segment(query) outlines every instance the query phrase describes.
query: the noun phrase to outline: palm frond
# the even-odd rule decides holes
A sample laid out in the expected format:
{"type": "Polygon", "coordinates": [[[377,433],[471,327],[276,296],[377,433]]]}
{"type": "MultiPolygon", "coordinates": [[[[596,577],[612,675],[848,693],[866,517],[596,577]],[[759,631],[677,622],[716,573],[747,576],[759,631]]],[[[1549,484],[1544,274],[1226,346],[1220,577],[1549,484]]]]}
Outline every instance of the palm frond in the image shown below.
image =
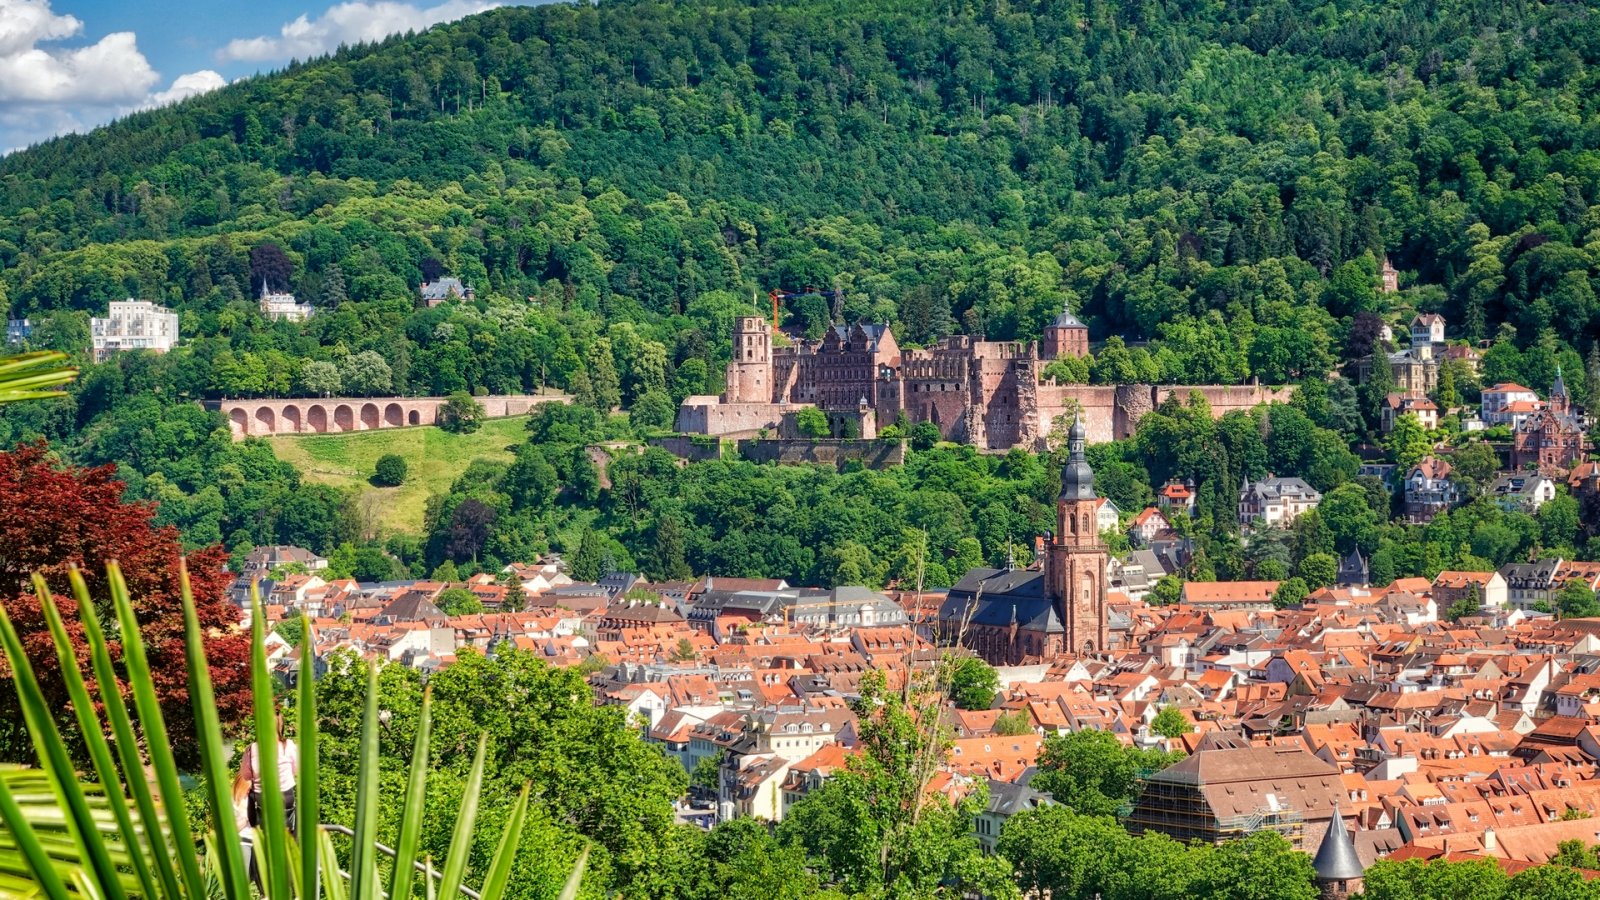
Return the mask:
{"type": "MultiPolygon", "coordinates": [[[[34,580],[80,730],[85,736],[93,778],[78,775],[18,634],[0,603],[0,645],[11,668],[39,766],[0,765],[0,896],[106,900],[253,900],[248,863],[234,820],[230,777],[205,649],[186,569],[180,569],[189,691],[201,747],[200,782],[211,812],[209,824],[196,833],[187,818],[176,764],[126,584],[114,562],[107,568],[117,630],[123,642],[125,681],[139,719],[137,732],[82,576],[71,570],[98,697],[93,696],[70,643],[59,609],[42,579],[34,580]]],[[[481,737],[442,872],[417,862],[427,776],[429,711],[426,697],[404,801],[398,851],[378,843],[376,669],[370,670],[361,739],[362,769],[354,828],[317,823],[317,743],[311,629],[307,627],[299,673],[300,823],[303,845],[291,835],[281,795],[264,797],[264,819],[250,841],[265,896],[274,900],[408,899],[416,895],[414,870],[422,870],[422,894],[450,898],[462,896],[483,778],[486,737],[481,737]],[[330,835],[330,827],[354,838],[346,873],[330,835]],[[386,893],[379,884],[379,853],[397,857],[386,893]]],[[[260,596],[253,591],[252,677],[256,698],[253,721],[261,766],[274,774],[277,732],[270,671],[265,662],[260,596]]],[[[529,807],[530,790],[524,786],[484,874],[483,898],[499,900],[509,880],[529,807]]],[[[585,850],[560,894],[568,900],[575,894],[588,860],[585,850]]],[[[0,361],[0,392],[7,365],[0,361]]],[[[275,779],[262,772],[269,790],[275,779]]]]}
{"type": "Polygon", "coordinates": [[[52,389],[71,382],[78,374],[78,368],[64,364],[68,359],[67,354],[56,351],[37,351],[28,353],[0,357],[0,404],[62,396],[64,392],[52,389]]]}

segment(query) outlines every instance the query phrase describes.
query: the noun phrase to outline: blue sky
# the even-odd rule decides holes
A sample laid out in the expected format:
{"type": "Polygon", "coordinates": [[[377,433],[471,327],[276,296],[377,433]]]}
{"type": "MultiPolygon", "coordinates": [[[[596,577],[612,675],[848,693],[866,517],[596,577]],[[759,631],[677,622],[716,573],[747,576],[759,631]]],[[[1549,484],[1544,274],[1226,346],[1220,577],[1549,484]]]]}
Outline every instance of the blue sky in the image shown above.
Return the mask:
{"type": "Polygon", "coordinates": [[[251,74],[277,69],[293,58],[308,58],[350,43],[428,26],[501,5],[505,0],[261,0],[250,3],[198,3],[173,0],[0,0],[0,154],[65,132],[84,131],[131,111],[178,100],[251,74]]]}

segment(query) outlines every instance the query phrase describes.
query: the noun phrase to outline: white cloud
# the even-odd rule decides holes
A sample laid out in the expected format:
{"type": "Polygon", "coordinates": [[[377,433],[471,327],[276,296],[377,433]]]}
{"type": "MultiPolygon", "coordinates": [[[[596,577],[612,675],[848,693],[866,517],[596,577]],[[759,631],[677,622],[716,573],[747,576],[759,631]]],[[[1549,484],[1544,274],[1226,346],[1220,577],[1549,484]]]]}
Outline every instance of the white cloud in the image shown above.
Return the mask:
{"type": "Polygon", "coordinates": [[[82,29],[82,23],[70,15],[58,16],[51,11],[47,2],[17,2],[0,2],[0,56],[11,56],[31,49],[40,40],[57,40],[73,36],[82,29]]]}
{"type": "Polygon", "coordinates": [[[225,86],[227,82],[219,72],[208,69],[182,75],[176,78],[169,89],[151,93],[140,108],[161,106],[177,102],[192,96],[200,95],[225,86]]]}
{"type": "Polygon", "coordinates": [[[209,69],[181,75],[164,90],[157,89],[161,78],[138,48],[135,33],[125,32],[110,33],[87,45],[72,47],[50,46],[50,42],[81,38],[86,25],[74,16],[54,13],[48,0],[0,0],[0,152],[6,152],[67,133],[84,131],[128,112],[174,102],[224,86],[223,76],[209,69]]]}
{"type": "Polygon", "coordinates": [[[425,7],[389,0],[355,0],[334,5],[313,21],[305,13],[282,27],[278,36],[264,36],[233,40],[216,54],[222,61],[264,61],[308,58],[332,52],[341,45],[376,41],[397,33],[421,29],[501,6],[500,0],[447,0],[435,6],[425,7]]]}
{"type": "Polygon", "coordinates": [[[138,48],[133,32],[114,32],[87,46],[72,48],[42,48],[38,44],[73,37],[83,31],[83,23],[71,15],[57,15],[50,9],[49,0],[0,0],[0,103],[93,103],[108,104],[133,101],[145,95],[159,78],[138,48]]]}

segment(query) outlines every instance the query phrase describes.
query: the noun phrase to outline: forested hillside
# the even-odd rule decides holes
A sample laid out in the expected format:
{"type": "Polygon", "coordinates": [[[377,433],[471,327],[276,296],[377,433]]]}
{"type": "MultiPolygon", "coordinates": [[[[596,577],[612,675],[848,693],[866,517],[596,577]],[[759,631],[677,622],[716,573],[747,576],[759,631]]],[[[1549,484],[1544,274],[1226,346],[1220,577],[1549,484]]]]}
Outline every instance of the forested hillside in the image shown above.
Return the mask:
{"type": "MultiPolygon", "coordinates": [[[[233,331],[224,313],[235,290],[250,294],[245,252],[264,239],[288,247],[295,265],[286,282],[312,298],[324,293],[336,263],[351,301],[408,298],[429,255],[494,294],[645,322],[686,312],[715,292],[811,286],[846,289],[845,317],[872,313],[896,321],[913,342],[963,328],[999,337],[1032,336],[1066,297],[1082,305],[1099,335],[1163,336],[1185,350],[1212,313],[1249,310],[1259,326],[1286,315],[1274,301],[1320,300],[1334,318],[1306,316],[1328,331],[1371,299],[1323,282],[1348,261],[1385,252],[1429,288],[1410,298],[1482,338],[1507,321],[1533,339],[1554,322],[1570,337],[1595,326],[1587,236],[1600,178],[1591,65],[1600,51],[1596,12],[1580,5],[1528,3],[1124,3],[927,4],[878,2],[618,4],[503,9],[420,35],[355,50],[5,159],[0,255],[13,310],[91,309],[122,292],[162,297],[200,315],[191,334],[233,331]]],[[[1223,341],[1249,350],[1253,333],[1247,318],[1223,341]]],[[[331,321],[315,337],[343,337],[331,321]]]]}
{"type": "MultiPolygon", "coordinates": [[[[1518,380],[1543,390],[1561,365],[1579,403],[1596,387],[1600,201],[1599,12],[1581,4],[1524,2],[1148,3],[636,2],[505,9],[309,63],[0,159],[0,289],[12,315],[34,322],[33,345],[83,351],[89,315],[125,295],[161,301],[182,314],[183,345],[162,357],[130,354],[87,368],[69,401],[0,414],[0,440],[50,439],[78,462],[118,462],[134,496],[156,500],[191,545],[295,542],[326,552],[376,539],[336,489],[305,485],[263,445],[230,443],[218,417],[187,402],[204,397],[568,389],[587,408],[629,408],[631,418],[591,423],[504,468],[477,469],[430,511],[429,534],[388,546],[412,570],[480,558],[450,538],[453,512],[471,496],[496,512],[490,561],[552,544],[573,549],[598,521],[594,550],[620,562],[653,560],[663,526],[674,568],[729,565],[725,535],[750,535],[741,523],[696,519],[680,496],[681,529],[599,487],[570,440],[626,437],[667,426],[677,399],[719,389],[730,321],[769,288],[840,290],[836,307],[815,294],[788,301],[784,323],[816,334],[829,320],[886,319],[913,346],[956,331],[1027,339],[1067,303],[1106,345],[1081,377],[1103,382],[1309,381],[1370,351],[1378,324],[1441,311],[1455,340],[1506,338],[1485,354],[1483,381],[1518,380]],[[321,312],[306,324],[267,322],[252,299],[264,286],[316,302],[321,312]],[[417,283],[445,272],[472,283],[477,301],[416,310],[417,283]],[[1403,273],[1399,293],[1378,293],[1375,268],[1385,253],[1403,273]]],[[[896,568],[906,528],[928,528],[898,503],[870,536],[838,534],[810,502],[763,551],[784,557],[782,576],[826,580],[896,568]]],[[[1335,387],[1307,398],[1282,456],[1325,491],[1354,478],[1350,442],[1373,431],[1380,394],[1335,387]]],[[[1043,521],[1017,495],[1048,499],[1039,478],[965,460],[971,477],[1011,483],[951,526],[993,560],[1043,521]]],[[[1170,473],[1217,481],[1207,503],[1221,512],[1240,475],[1266,471],[1259,440],[1229,460],[1200,452],[1186,464],[1132,445],[1107,450],[1104,463],[1127,462],[1130,499],[1170,473]]],[[[1497,562],[1538,544],[1538,528],[1517,526],[1509,538],[1451,552],[1497,562]]],[[[770,491],[776,483],[739,469],[728,477],[770,491]]],[[[897,479],[914,495],[926,489],[921,468],[897,479]]],[[[947,566],[972,556],[951,543],[947,566]]]]}

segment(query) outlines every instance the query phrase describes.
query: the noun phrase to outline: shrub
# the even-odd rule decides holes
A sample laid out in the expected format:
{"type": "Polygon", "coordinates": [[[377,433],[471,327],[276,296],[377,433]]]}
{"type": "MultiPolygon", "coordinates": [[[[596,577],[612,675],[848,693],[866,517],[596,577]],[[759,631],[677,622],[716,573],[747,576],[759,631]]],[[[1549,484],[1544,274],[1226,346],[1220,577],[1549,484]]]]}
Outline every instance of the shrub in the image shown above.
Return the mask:
{"type": "Polygon", "coordinates": [[[439,427],[451,433],[472,433],[478,430],[484,417],[484,411],[481,405],[464,391],[458,391],[451,394],[439,411],[438,418],[439,427]]]}
{"type": "Polygon", "coordinates": [[[408,474],[407,465],[404,459],[396,454],[391,453],[382,455],[376,462],[372,483],[377,486],[386,487],[393,487],[403,484],[408,474]]]}

